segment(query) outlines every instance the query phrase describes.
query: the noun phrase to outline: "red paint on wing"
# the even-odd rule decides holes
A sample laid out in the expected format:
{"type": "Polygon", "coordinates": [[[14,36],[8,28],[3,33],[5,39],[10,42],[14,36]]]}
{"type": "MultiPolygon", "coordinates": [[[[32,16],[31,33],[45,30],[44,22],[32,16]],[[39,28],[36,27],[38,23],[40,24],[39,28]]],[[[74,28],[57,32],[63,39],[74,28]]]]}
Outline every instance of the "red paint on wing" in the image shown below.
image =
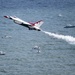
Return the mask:
{"type": "Polygon", "coordinates": [[[29,22],[31,25],[31,26],[35,26],[35,23],[29,22]]]}
{"type": "Polygon", "coordinates": [[[34,25],[37,24],[43,21],[44,20],[41,20],[34,23],[30,22],[29,22],[32,26],[36,26],[34,25]]]}
{"type": "Polygon", "coordinates": [[[34,23],[37,24],[39,23],[44,20],[40,20],[40,21],[34,23]]]}

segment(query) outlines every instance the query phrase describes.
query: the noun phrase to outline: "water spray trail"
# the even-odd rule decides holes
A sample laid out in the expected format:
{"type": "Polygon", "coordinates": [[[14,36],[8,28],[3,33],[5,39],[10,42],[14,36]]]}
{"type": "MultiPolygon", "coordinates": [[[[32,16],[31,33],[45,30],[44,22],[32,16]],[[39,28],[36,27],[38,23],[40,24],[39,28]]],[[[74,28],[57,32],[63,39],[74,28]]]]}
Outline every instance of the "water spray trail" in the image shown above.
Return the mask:
{"type": "Polygon", "coordinates": [[[54,37],[55,38],[64,40],[70,44],[75,44],[75,37],[74,37],[67,35],[62,35],[49,32],[41,30],[43,31],[41,32],[45,32],[44,33],[49,35],[50,36],[54,37]]]}

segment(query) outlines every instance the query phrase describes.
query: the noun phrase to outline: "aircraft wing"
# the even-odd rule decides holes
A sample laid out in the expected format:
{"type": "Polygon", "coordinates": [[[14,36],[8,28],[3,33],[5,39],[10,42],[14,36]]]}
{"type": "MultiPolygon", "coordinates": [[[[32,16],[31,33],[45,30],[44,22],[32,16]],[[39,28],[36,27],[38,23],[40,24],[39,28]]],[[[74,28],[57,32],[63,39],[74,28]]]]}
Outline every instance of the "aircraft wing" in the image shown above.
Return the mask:
{"type": "Polygon", "coordinates": [[[28,25],[30,26],[31,24],[15,16],[16,17],[10,16],[4,16],[4,17],[12,20],[16,23],[18,24],[22,24],[25,25],[23,24],[28,25]]]}
{"type": "Polygon", "coordinates": [[[36,27],[40,28],[40,26],[44,23],[43,20],[41,20],[39,21],[34,23],[34,27],[36,27]]]}
{"type": "Polygon", "coordinates": [[[16,22],[19,22],[24,25],[24,24],[30,26],[31,24],[17,17],[16,17],[14,21],[14,22],[18,23],[16,22]]]}

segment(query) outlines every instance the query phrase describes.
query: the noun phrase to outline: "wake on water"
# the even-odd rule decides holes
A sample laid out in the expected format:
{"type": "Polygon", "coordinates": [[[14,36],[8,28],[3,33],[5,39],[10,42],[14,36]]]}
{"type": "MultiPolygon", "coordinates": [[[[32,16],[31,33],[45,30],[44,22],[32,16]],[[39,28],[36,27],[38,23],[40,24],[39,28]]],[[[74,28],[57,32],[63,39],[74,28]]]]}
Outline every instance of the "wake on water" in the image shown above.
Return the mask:
{"type": "Polygon", "coordinates": [[[55,38],[64,40],[70,44],[75,44],[75,37],[67,35],[62,35],[49,32],[41,30],[43,31],[41,32],[45,32],[44,33],[49,35],[50,36],[54,37],[55,38]]]}

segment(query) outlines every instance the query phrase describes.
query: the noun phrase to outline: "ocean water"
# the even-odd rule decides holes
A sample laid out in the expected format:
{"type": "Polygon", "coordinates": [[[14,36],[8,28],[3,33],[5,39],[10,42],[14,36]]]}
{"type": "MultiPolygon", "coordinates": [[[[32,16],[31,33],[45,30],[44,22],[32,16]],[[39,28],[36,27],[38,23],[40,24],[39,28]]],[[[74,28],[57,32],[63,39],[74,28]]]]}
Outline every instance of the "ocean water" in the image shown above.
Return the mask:
{"type": "Polygon", "coordinates": [[[5,55],[0,55],[0,75],[75,75],[75,28],[63,28],[66,26],[70,24],[73,25],[75,25],[75,0],[37,0],[0,0],[0,51],[6,52],[5,53],[5,55]],[[39,31],[29,30],[22,26],[16,24],[12,21],[3,17],[5,15],[12,16],[16,16],[26,21],[31,22],[35,22],[39,20],[43,20],[44,22],[44,23],[41,27],[42,31],[38,32],[39,31]],[[39,46],[40,47],[40,51],[38,53],[38,49],[34,49],[35,46],[39,46]]]}

